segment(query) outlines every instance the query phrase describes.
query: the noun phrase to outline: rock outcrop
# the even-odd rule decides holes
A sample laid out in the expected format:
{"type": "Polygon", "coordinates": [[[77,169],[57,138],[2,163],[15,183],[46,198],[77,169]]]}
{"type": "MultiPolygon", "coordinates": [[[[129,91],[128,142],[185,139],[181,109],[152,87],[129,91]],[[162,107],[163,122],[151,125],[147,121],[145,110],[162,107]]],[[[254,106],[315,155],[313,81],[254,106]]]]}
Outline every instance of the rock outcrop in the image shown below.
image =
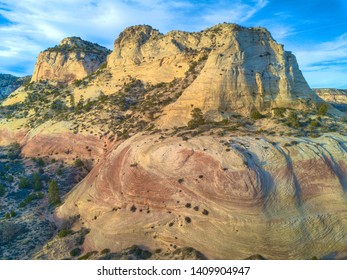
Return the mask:
{"type": "Polygon", "coordinates": [[[80,215],[82,225],[92,230],[86,238],[85,251],[109,248],[113,251],[119,251],[136,243],[152,250],[159,248],[170,251],[173,246],[183,247],[192,246],[210,259],[241,259],[256,254],[272,259],[301,259],[327,255],[332,252],[346,250],[347,244],[345,237],[347,230],[346,209],[347,173],[346,154],[346,138],[335,134],[313,140],[293,138],[267,137],[230,137],[223,145],[218,137],[199,137],[186,141],[174,137],[155,143],[156,136],[138,136],[128,140],[112,151],[77,187],[66,199],[64,205],[57,210],[57,218],[63,220],[75,215],[80,215]]]}
{"type": "Polygon", "coordinates": [[[37,60],[32,78],[33,82],[44,80],[59,82],[69,82],[86,77],[100,67],[106,61],[106,57],[110,52],[109,50],[96,44],[85,41],[78,37],[70,37],[62,40],[59,45],[48,49],[40,53],[37,60]]]}
{"type": "Polygon", "coordinates": [[[283,46],[276,43],[267,30],[263,28],[246,28],[233,24],[221,24],[197,33],[173,31],[164,35],[148,26],[137,26],[126,29],[115,42],[114,50],[108,58],[108,68],[118,75],[130,75],[146,82],[154,83],[171,81],[175,78],[183,77],[188,72],[194,73],[196,79],[187,88],[177,102],[169,106],[164,112],[167,116],[159,122],[162,126],[175,126],[186,125],[189,119],[192,108],[200,108],[205,114],[207,119],[216,120],[227,118],[234,113],[246,115],[254,108],[261,112],[265,112],[274,107],[282,107],[303,108],[320,100],[307,84],[298,66],[295,56],[290,52],[284,51],[283,46]],[[204,63],[199,71],[194,68],[200,63],[204,63]]]}
{"type": "Polygon", "coordinates": [[[18,77],[8,74],[0,74],[0,101],[8,96],[19,87],[30,79],[30,76],[22,77],[18,77]]]}

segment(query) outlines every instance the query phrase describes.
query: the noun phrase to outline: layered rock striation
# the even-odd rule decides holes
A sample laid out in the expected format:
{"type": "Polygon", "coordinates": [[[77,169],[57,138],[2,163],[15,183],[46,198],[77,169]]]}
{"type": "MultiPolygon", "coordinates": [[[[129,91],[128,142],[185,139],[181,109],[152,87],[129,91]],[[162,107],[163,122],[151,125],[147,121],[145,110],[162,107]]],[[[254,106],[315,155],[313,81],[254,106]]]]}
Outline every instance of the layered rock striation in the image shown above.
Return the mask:
{"type": "Polygon", "coordinates": [[[337,134],[312,140],[261,137],[256,139],[252,137],[230,137],[223,145],[217,137],[197,137],[187,142],[175,137],[155,143],[156,136],[138,136],[128,140],[116,148],[76,187],[56,213],[58,220],[65,220],[74,215],[80,215],[82,225],[91,229],[84,246],[87,251],[109,248],[115,252],[136,244],[154,250],[158,248],[169,252],[173,245],[180,247],[193,247],[211,259],[241,259],[256,254],[273,259],[298,259],[327,256],[330,252],[347,250],[345,235],[347,231],[346,193],[347,189],[346,139],[337,134]]]}

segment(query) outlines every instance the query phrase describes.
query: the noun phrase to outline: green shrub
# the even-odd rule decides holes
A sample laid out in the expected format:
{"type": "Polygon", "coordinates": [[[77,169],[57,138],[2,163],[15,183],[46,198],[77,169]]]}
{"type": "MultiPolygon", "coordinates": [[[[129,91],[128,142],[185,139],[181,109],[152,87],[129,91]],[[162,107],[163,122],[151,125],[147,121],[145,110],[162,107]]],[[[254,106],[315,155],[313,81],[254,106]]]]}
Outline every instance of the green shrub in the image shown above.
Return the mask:
{"type": "Polygon", "coordinates": [[[328,109],[328,105],[325,103],[321,103],[318,108],[318,112],[317,110],[318,115],[323,116],[325,116],[327,113],[328,109]]]}
{"type": "Polygon", "coordinates": [[[89,252],[82,256],[77,259],[79,260],[85,260],[89,259],[92,255],[97,254],[97,251],[93,251],[89,252]]]}
{"type": "Polygon", "coordinates": [[[107,254],[108,254],[112,251],[110,249],[106,248],[102,250],[101,253],[102,255],[107,254]]]}
{"type": "Polygon", "coordinates": [[[72,233],[74,232],[71,230],[63,229],[58,232],[58,236],[59,238],[63,238],[72,233]]]}
{"type": "Polygon", "coordinates": [[[275,108],[273,109],[274,115],[275,117],[280,118],[284,117],[284,113],[286,112],[286,108],[275,108]]]}
{"type": "Polygon", "coordinates": [[[21,177],[19,181],[19,188],[30,188],[32,187],[31,180],[30,182],[29,178],[25,177],[21,177]]]}
{"type": "Polygon", "coordinates": [[[296,113],[294,112],[290,112],[289,117],[288,115],[287,123],[288,125],[296,128],[301,127],[301,125],[299,121],[299,119],[296,113]]]}
{"type": "Polygon", "coordinates": [[[5,191],[6,193],[5,188],[0,182],[0,197],[5,195],[5,191]]]}
{"type": "Polygon", "coordinates": [[[19,205],[20,208],[24,207],[28,204],[34,200],[37,200],[43,198],[44,194],[41,192],[37,193],[33,193],[26,197],[19,205]]]}
{"type": "Polygon", "coordinates": [[[42,167],[46,164],[45,163],[43,159],[42,158],[38,158],[37,160],[36,158],[36,162],[37,166],[42,167]]]}
{"type": "Polygon", "coordinates": [[[317,120],[313,120],[310,122],[310,126],[314,127],[318,127],[320,124],[317,120]]]}
{"type": "Polygon", "coordinates": [[[192,129],[197,128],[199,126],[204,124],[205,123],[205,119],[204,119],[202,111],[198,108],[194,108],[191,112],[191,116],[192,118],[188,123],[188,127],[192,129]]]}
{"type": "Polygon", "coordinates": [[[40,191],[42,189],[42,185],[41,176],[37,173],[35,172],[33,175],[33,189],[37,191],[40,191]]]}
{"type": "Polygon", "coordinates": [[[79,168],[84,166],[84,164],[82,160],[78,158],[79,159],[76,159],[74,163],[75,167],[79,168]]]}
{"type": "Polygon", "coordinates": [[[251,119],[256,120],[264,118],[265,117],[261,114],[260,114],[258,110],[254,108],[254,110],[253,108],[250,114],[251,119]]]}
{"type": "Polygon", "coordinates": [[[52,180],[49,182],[48,193],[48,200],[49,204],[53,205],[53,206],[57,205],[61,202],[59,192],[58,185],[56,180],[52,180]]]}
{"type": "Polygon", "coordinates": [[[82,251],[80,248],[77,247],[73,249],[70,251],[70,256],[72,257],[76,257],[80,255],[82,251]]]}

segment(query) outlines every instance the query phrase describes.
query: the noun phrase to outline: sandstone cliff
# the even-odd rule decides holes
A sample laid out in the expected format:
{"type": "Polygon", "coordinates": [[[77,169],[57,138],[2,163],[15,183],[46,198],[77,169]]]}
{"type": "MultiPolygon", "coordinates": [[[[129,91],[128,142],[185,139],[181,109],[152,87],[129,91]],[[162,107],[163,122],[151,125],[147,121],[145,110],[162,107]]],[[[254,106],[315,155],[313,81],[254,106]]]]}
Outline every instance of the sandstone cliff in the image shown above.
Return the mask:
{"type": "Polygon", "coordinates": [[[78,37],[70,37],[62,40],[59,45],[44,51],[39,54],[31,81],[36,82],[42,80],[46,80],[60,82],[69,82],[86,77],[97,69],[102,64],[106,61],[106,58],[109,53],[109,50],[96,44],[85,41],[78,37]]]}
{"type": "Polygon", "coordinates": [[[163,112],[168,115],[159,122],[163,127],[168,124],[177,126],[185,125],[190,118],[190,113],[193,107],[202,109],[208,119],[217,120],[228,118],[231,114],[236,112],[246,115],[255,108],[261,112],[267,112],[274,107],[282,107],[303,108],[319,100],[304,79],[293,54],[284,50],[282,45],[277,44],[266,29],[260,28],[246,28],[233,24],[221,24],[197,33],[173,31],[164,35],[148,26],[137,26],[126,29],[115,42],[114,50],[108,58],[108,67],[117,75],[130,75],[146,82],[154,83],[171,81],[175,78],[183,77],[188,72],[194,73],[195,81],[189,85],[177,102],[169,106],[163,112]],[[194,69],[201,63],[200,69],[194,69]]]}

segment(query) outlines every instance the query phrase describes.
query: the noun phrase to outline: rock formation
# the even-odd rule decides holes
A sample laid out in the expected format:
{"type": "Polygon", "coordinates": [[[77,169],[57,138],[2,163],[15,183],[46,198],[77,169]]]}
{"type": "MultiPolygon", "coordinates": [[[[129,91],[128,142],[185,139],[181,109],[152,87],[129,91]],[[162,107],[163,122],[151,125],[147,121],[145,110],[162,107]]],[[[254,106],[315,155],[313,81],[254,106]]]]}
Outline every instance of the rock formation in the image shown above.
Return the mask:
{"type": "Polygon", "coordinates": [[[102,64],[106,61],[106,58],[109,53],[109,50],[96,44],[85,41],[78,37],[70,37],[62,40],[59,45],[41,52],[38,57],[32,77],[32,81],[35,82],[42,80],[46,80],[58,82],[69,82],[86,77],[97,69],[102,64]]]}
{"type": "Polygon", "coordinates": [[[347,169],[346,158],[346,139],[335,134],[312,140],[261,137],[256,140],[252,137],[240,137],[222,138],[226,143],[220,143],[220,138],[211,136],[194,138],[188,142],[176,137],[155,143],[155,136],[139,136],[126,141],[111,152],[66,199],[64,205],[57,210],[57,217],[63,220],[75,215],[81,215],[80,223],[91,229],[85,244],[87,251],[109,248],[117,252],[134,244],[142,245],[153,250],[158,247],[168,251],[173,244],[179,247],[191,246],[211,259],[225,259],[244,258],[256,254],[272,259],[299,259],[327,255],[331,252],[345,250],[347,245],[344,237],[347,231],[346,214],[347,169]]]}
{"type": "Polygon", "coordinates": [[[51,158],[69,165],[82,158],[89,174],[70,192],[64,197],[64,202],[53,214],[58,226],[71,224],[74,232],[89,232],[76,244],[73,234],[64,241],[52,242],[36,257],[41,258],[69,257],[70,243],[80,252],[100,252],[107,247],[111,257],[128,256],[128,250],[158,252],[157,257],[177,258],[181,254],[192,258],[233,259],[251,258],[282,259],[306,259],[315,256],[322,258],[334,252],[347,255],[347,215],[346,211],[347,173],[347,147],[345,114],[324,103],[325,94],[316,95],[307,84],[299,69],[294,55],[287,51],[272,38],[268,31],[262,28],[246,28],[233,24],[223,24],[195,33],[173,31],[164,35],[147,25],[129,27],[119,35],[104,67],[99,67],[106,59],[108,50],[75,37],[64,39],[60,45],[42,52],[37,62],[31,84],[18,90],[0,107],[0,143],[6,145],[18,141],[23,156],[51,158]],[[189,124],[194,108],[196,119],[193,126],[189,124]],[[70,82],[90,75],[78,84],[70,82]],[[56,246],[64,249],[63,255],[56,246]]]}
{"type": "Polygon", "coordinates": [[[265,112],[274,107],[291,107],[302,108],[319,99],[308,86],[297,64],[295,56],[291,53],[284,50],[282,45],[277,44],[266,29],[260,28],[245,28],[232,24],[221,24],[197,33],[173,31],[164,35],[148,26],[137,26],[126,29],[115,42],[114,50],[108,58],[108,67],[115,73],[122,75],[130,75],[146,82],[154,83],[171,81],[175,78],[183,77],[187,71],[196,72],[196,79],[183,93],[177,102],[164,110],[168,117],[161,118],[161,125],[169,124],[178,126],[187,124],[192,108],[200,108],[205,114],[208,119],[217,120],[227,118],[234,113],[240,113],[246,116],[254,108],[261,112],[265,112]],[[203,66],[199,73],[194,68],[201,61],[205,61],[203,66]]]}

